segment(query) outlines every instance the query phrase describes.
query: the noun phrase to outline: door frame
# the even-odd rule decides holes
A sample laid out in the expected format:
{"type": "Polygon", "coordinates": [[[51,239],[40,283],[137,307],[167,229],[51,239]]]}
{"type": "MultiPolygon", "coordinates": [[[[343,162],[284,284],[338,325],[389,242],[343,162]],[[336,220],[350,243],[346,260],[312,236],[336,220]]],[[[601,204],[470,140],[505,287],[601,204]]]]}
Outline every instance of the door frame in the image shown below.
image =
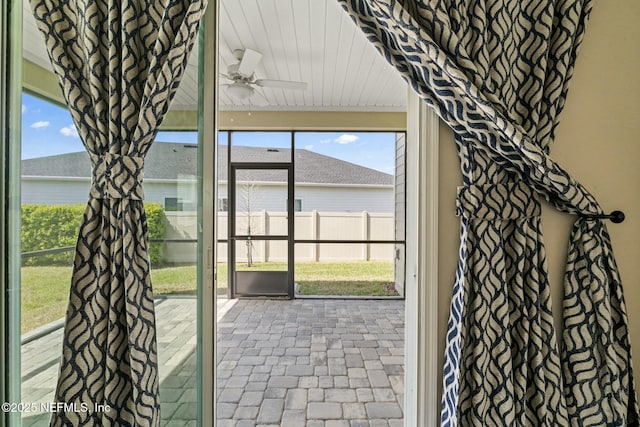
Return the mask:
{"type": "MultiPolygon", "coordinates": [[[[10,0],[0,5],[0,127],[0,163],[4,173],[0,178],[0,225],[4,238],[0,240],[0,315],[2,319],[0,330],[0,402],[20,402],[21,385],[20,366],[20,275],[19,254],[15,252],[20,245],[20,154],[21,122],[22,58],[22,1],[10,0]]],[[[0,415],[0,426],[19,425],[21,417],[19,412],[4,411],[0,415]]]]}
{"type": "MultiPolygon", "coordinates": [[[[295,263],[294,240],[295,235],[294,192],[294,177],[293,148],[291,148],[291,161],[286,163],[242,162],[231,162],[231,150],[233,149],[230,137],[228,161],[228,230],[228,252],[227,263],[229,291],[229,298],[235,298],[239,296],[268,296],[257,294],[242,294],[237,292],[236,249],[236,241],[287,241],[287,275],[286,294],[289,299],[294,299],[294,269],[295,263]],[[237,178],[236,173],[240,170],[278,170],[287,172],[287,198],[286,202],[287,212],[287,234],[286,239],[282,236],[258,235],[253,237],[240,235],[236,232],[237,197],[236,190],[237,178]]],[[[270,292],[269,296],[276,296],[270,292]]]]}
{"type": "Polygon", "coordinates": [[[199,37],[199,69],[202,75],[198,82],[198,102],[199,168],[201,178],[200,198],[202,202],[198,221],[201,226],[198,237],[198,261],[199,265],[197,309],[198,313],[197,335],[198,339],[197,362],[199,375],[197,375],[198,425],[214,427],[216,423],[216,386],[217,382],[216,359],[217,277],[216,261],[217,247],[216,208],[218,197],[218,191],[216,183],[218,140],[217,129],[219,128],[217,107],[218,101],[218,60],[218,25],[219,9],[218,0],[209,2],[204,16],[199,37]]]}
{"type": "Polygon", "coordinates": [[[439,129],[440,121],[434,110],[426,105],[410,88],[407,99],[407,197],[406,206],[407,228],[406,245],[405,332],[405,381],[404,426],[409,427],[414,426],[435,427],[440,425],[441,374],[442,358],[445,349],[438,338],[438,321],[440,310],[438,305],[439,275],[438,267],[439,263],[438,219],[439,205],[439,129]]]}

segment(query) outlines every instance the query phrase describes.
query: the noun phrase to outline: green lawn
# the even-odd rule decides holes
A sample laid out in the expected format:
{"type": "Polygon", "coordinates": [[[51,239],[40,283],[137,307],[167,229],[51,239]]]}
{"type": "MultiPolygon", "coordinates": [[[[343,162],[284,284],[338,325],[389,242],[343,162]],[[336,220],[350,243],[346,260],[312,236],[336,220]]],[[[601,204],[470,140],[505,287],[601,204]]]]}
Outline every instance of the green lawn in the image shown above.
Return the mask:
{"type": "MultiPolygon", "coordinates": [[[[295,282],[300,285],[299,294],[304,295],[367,296],[398,296],[393,287],[393,264],[389,262],[351,262],[347,263],[305,262],[295,264],[295,282]]],[[[250,269],[243,264],[238,265],[238,269],[245,270],[286,270],[286,263],[256,263],[250,269]]],[[[225,265],[220,268],[218,273],[222,283],[226,283],[227,270],[225,265]]]]}
{"type": "Polygon", "coordinates": [[[24,333],[62,317],[65,315],[69,293],[69,284],[72,271],[70,267],[22,267],[21,272],[22,281],[21,294],[21,332],[24,333]]]}
{"type": "Polygon", "coordinates": [[[350,263],[298,263],[295,267],[295,281],[300,284],[300,295],[339,295],[374,296],[397,295],[391,285],[393,281],[393,264],[389,262],[354,262],[350,263]]]}
{"type": "MultiPolygon", "coordinates": [[[[353,295],[368,296],[397,295],[390,284],[393,280],[393,264],[389,262],[354,262],[350,263],[297,263],[295,267],[295,279],[300,285],[300,295],[353,295]]],[[[71,267],[23,267],[21,271],[22,277],[22,323],[21,327],[22,333],[29,331],[64,316],[68,299],[71,267]]],[[[154,292],[155,296],[171,294],[192,295],[196,293],[196,278],[197,272],[195,266],[180,266],[178,267],[154,268],[151,273],[154,292]]],[[[259,263],[250,268],[242,267],[243,270],[274,270],[287,268],[283,263],[259,263]]],[[[218,289],[218,293],[226,293],[227,271],[226,263],[218,266],[218,283],[224,285],[218,289]]]]}

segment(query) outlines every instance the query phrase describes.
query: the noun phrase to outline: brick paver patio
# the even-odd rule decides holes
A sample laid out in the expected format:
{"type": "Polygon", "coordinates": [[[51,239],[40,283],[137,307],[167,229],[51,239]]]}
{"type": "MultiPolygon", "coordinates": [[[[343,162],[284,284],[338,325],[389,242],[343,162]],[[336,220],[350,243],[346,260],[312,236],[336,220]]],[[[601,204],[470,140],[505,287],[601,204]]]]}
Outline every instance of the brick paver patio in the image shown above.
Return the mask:
{"type": "Polygon", "coordinates": [[[218,323],[218,427],[280,426],[285,427],[400,427],[403,423],[404,339],[404,302],[384,300],[318,300],[299,299],[291,301],[257,300],[239,300],[218,323]]]}
{"type": "MultiPolygon", "coordinates": [[[[221,300],[218,305],[218,427],[263,427],[267,426],[322,427],[394,427],[402,425],[404,357],[404,302],[389,300],[321,300],[298,299],[291,301],[269,300],[221,300]]],[[[196,300],[191,298],[169,298],[157,301],[156,312],[158,332],[159,364],[162,425],[169,427],[196,426],[196,300]]],[[[22,346],[22,402],[51,402],[57,377],[62,331],[58,329],[22,346]]],[[[23,414],[23,427],[48,425],[49,414],[23,414]]]]}

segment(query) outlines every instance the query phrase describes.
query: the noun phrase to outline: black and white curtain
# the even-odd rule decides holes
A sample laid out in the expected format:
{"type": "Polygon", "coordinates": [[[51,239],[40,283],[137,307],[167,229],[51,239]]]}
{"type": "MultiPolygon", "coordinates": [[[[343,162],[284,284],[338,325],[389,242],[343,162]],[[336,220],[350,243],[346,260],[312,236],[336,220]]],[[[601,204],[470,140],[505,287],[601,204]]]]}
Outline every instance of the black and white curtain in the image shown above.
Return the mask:
{"type": "Polygon", "coordinates": [[[92,184],[77,243],[68,309],[66,317],[62,359],[55,400],[67,404],[69,409],[52,414],[51,426],[156,426],[160,424],[160,409],[154,302],[149,272],[148,239],[142,187],[144,160],[178,86],[197,36],[199,25],[207,0],[29,0],[77,130],[89,155],[93,171],[92,184]],[[96,404],[108,406],[108,411],[93,411],[96,404]]]}
{"type": "Polygon", "coordinates": [[[638,421],[638,407],[633,377],[627,320],[622,289],[605,223],[594,216],[604,213],[592,195],[548,156],[593,1],[589,0],[338,0],[376,48],[455,132],[464,185],[458,191],[457,212],[461,219],[461,247],[447,333],[441,420],[443,426],[625,426],[638,421]],[[571,234],[562,305],[564,330],[559,350],[554,327],[545,252],[540,225],[540,196],[549,201],[559,210],[579,216],[571,234]]]}

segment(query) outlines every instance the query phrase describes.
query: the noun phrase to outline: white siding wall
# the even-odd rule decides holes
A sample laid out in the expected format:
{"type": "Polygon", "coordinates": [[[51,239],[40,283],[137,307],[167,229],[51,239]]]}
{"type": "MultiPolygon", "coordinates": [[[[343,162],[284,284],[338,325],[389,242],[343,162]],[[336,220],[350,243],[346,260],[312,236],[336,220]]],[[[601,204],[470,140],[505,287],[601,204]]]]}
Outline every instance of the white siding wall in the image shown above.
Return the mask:
{"type": "MultiPolygon", "coordinates": [[[[394,213],[394,187],[340,187],[296,186],[294,198],[302,200],[302,211],[309,212],[314,210],[329,212],[360,212],[365,211],[381,213],[394,213]]],[[[58,180],[26,178],[22,180],[22,204],[67,204],[86,203],[88,199],[90,180],[58,180]]],[[[161,203],[164,207],[165,198],[180,198],[185,205],[190,203],[195,207],[196,195],[196,183],[187,181],[174,183],[147,181],[144,184],[145,201],[161,203]]],[[[286,207],[286,188],[281,185],[264,185],[254,190],[252,209],[258,211],[284,211],[286,207]]],[[[219,188],[219,198],[227,198],[227,184],[221,184],[219,188]]],[[[238,194],[238,209],[243,211],[242,194],[238,194]]]]}
{"type": "Polygon", "coordinates": [[[197,209],[197,188],[195,181],[191,182],[179,182],[175,183],[163,182],[145,181],[144,188],[145,202],[155,202],[160,203],[164,207],[166,198],[176,198],[181,200],[185,210],[194,211],[197,209]]]}
{"type": "MultiPolygon", "coordinates": [[[[90,180],[70,180],[44,179],[24,178],[21,183],[21,204],[72,204],[87,203],[90,189],[90,180]]],[[[146,181],[144,185],[145,202],[160,203],[164,208],[165,198],[177,198],[182,199],[184,204],[192,204],[195,211],[196,201],[196,183],[187,181],[175,183],[146,181]]]]}
{"type": "Polygon", "coordinates": [[[21,204],[86,204],[88,200],[90,184],[90,180],[82,181],[40,180],[22,179],[21,204]]]}
{"type": "MultiPolygon", "coordinates": [[[[315,210],[329,212],[359,212],[366,211],[384,213],[394,213],[394,190],[393,186],[385,187],[327,187],[298,185],[295,189],[295,198],[302,200],[302,211],[309,212],[315,210]]],[[[282,211],[286,210],[286,186],[262,186],[256,190],[255,205],[255,210],[282,211]]],[[[219,184],[218,198],[228,198],[227,184],[219,184]]],[[[242,210],[242,205],[238,204],[238,209],[242,210]]]]}
{"type": "MultiPolygon", "coordinates": [[[[405,236],[405,216],[406,194],[406,135],[403,133],[396,133],[396,158],[395,187],[395,225],[394,238],[397,240],[404,240],[405,236]]],[[[395,247],[394,266],[394,274],[396,290],[400,295],[404,296],[405,270],[405,245],[398,245],[395,247]]]]}
{"type": "Polygon", "coordinates": [[[392,213],[394,204],[393,187],[372,188],[362,187],[327,187],[297,186],[295,192],[296,198],[302,200],[302,210],[305,211],[346,212],[360,212],[367,211],[381,213],[392,213]]]}
{"type": "MultiPolygon", "coordinates": [[[[244,186],[240,183],[236,192],[237,206],[237,212],[247,212],[247,205],[246,198],[250,198],[251,207],[251,211],[255,212],[264,210],[269,211],[286,211],[287,190],[285,185],[264,185],[244,186]]],[[[228,198],[227,184],[219,185],[218,198],[228,198]]]]}

